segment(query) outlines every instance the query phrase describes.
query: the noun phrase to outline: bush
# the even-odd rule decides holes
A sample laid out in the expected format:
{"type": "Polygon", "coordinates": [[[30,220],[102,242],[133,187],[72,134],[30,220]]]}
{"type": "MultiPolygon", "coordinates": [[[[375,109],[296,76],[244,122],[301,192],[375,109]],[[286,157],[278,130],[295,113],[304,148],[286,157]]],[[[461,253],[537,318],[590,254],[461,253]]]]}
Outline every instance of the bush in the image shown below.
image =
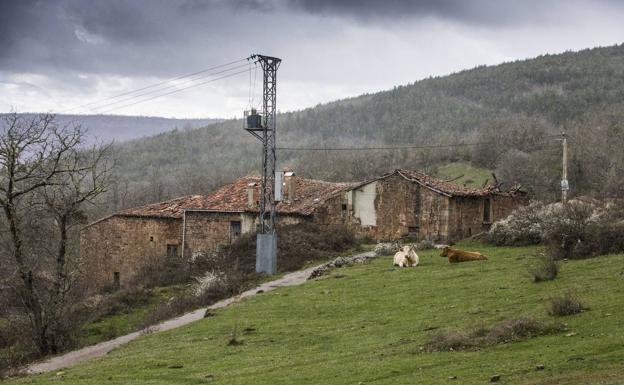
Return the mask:
{"type": "Polygon", "coordinates": [[[530,317],[525,316],[506,320],[496,325],[489,331],[485,337],[485,340],[490,344],[506,343],[526,338],[530,338],[551,333],[562,330],[561,325],[556,325],[548,324],[530,317]]]}
{"type": "Polygon", "coordinates": [[[24,318],[12,316],[8,322],[0,324],[0,378],[5,376],[14,374],[20,367],[37,358],[39,355],[37,348],[33,342],[31,328],[29,321],[24,318]]]}
{"type": "MultiPolygon", "coordinates": [[[[306,222],[298,224],[280,226],[278,230],[278,271],[292,271],[300,269],[308,262],[334,258],[343,252],[357,247],[357,240],[353,232],[343,226],[333,225],[317,225],[313,223],[306,222]]],[[[227,255],[227,260],[239,266],[243,272],[255,272],[255,234],[246,234],[224,250],[223,255],[227,255]]]]}
{"type": "Polygon", "coordinates": [[[580,200],[573,200],[564,205],[559,205],[552,210],[552,214],[544,220],[544,239],[549,251],[554,257],[559,259],[563,258],[578,259],[604,254],[624,251],[624,239],[621,235],[624,228],[624,209],[621,203],[614,202],[602,203],[594,201],[580,200]]]}
{"type": "Polygon", "coordinates": [[[582,302],[578,299],[576,295],[569,291],[563,295],[549,298],[548,311],[549,314],[555,316],[566,316],[580,313],[586,309],[582,302]]]}
{"type": "Polygon", "coordinates": [[[431,352],[438,351],[461,350],[470,350],[492,345],[511,342],[527,338],[530,338],[553,333],[563,330],[563,326],[559,324],[546,323],[526,316],[506,320],[490,327],[481,326],[469,332],[463,332],[452,330],[448,330],[436,333],[429,338],[425,345],[425,350],[431,352]]]}
{"type": "Polygon", "coordinates": [[[170,257],[168,256],[159,258],[151,263],[145,264],[135,275],[130,286],[133,287],[140,287],[142,286],[150,288],[166,286],[189,282],[191,276],[188,262],[179,257],[170,257]]]}
{"type": "Polygon", "coordinates": [[[624,203],[615,201],[603,202],[587,198],[578,198],[571,200],[566,204],[556,203],[546,205],[533,201],[527,206],[519,208],[506,218],[494,224],[488,233],[488,242],[497,245],[516,246],[543,243],[548,247],[549,253],[557,259],[568,258],[575,259],[610,253],[624,252],[624,238],[620,235],[624,233],[624,203]]]}
{"type": "Polygon", "coordinates": [[[529,272],[533,278],[534,282],[539,282],[551,280],[555,279],[557,277],[559,269],[559,264],[552,255],[540,253],[537,258],[536,262],[533,266],[529,268],[529,272]]]}
{"type": "Polygon", "coordinates": [[[475,343],[476,341],[466,334],[452,330],[437,332],[432,336],[430,338],[425,345],[425,350],[430,352],[441,351],[464,350],[472,349],[476,347],[475,343]]]}
{"type": "Polygon", "coordinates": [[[109,315],[124,314],[129,312],[135,307],[147,305],[150,301],[151,295],[151,291],[141,288],[133,288],[135,289],[121,290],[107,297],[100,306],[101,311],[103,315],[109,315]]]}
{"type": "Polygon", "coordinates": [[[535,244],[542,242],[543,236],[543,229],[542,227],[543,219],[546,214],[545,207],[542,203],[535,201],[531,201],[527,206],[521,207],[515,210],[506,218],[493,224],[487,235],[487,242],[500,246],[519,246],[535,244]]]}

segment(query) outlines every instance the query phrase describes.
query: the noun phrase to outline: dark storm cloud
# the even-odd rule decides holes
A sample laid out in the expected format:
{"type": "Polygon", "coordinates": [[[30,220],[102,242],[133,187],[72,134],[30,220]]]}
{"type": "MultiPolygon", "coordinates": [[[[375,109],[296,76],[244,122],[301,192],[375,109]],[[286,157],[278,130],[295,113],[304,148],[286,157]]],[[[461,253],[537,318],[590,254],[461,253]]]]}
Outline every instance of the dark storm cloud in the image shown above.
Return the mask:
{"type": "Polygon", "coordinates": [[[526,23],[544,19],[559,8],[562,2],[551,0],[527,0],[523,1],[507,0],[388,0],[381,1],[374,0],[292,0],[287,3],[292,8],[315,14],[347,16],[362,21],[367,21],[421,17],[432,17],[469,23],[475,23],[495,26],[526,23]]]}
{"type": "MultiPolygon", "coordinates": [[[[470,0],[170,0],[0,0],[0,73],[36,73],[61,78],[79,73],[136,77],[169,77],[239,58],[256,51],[277,52],[307,60],[311,54],[299,52],[301,46],[320,47],[331,42],[349,26],[393,29],[396,21],[406,24],[426,18],[480,26],[493,30],[539,22],[546,25],[558,18],[563,18],[561,10],[569,6],[588,10],[599,4],[622,8],[616,1],[562,0],[470,0]]],[[[86,86],[87,81],[75,79],[72,86],[86,86]]]]}

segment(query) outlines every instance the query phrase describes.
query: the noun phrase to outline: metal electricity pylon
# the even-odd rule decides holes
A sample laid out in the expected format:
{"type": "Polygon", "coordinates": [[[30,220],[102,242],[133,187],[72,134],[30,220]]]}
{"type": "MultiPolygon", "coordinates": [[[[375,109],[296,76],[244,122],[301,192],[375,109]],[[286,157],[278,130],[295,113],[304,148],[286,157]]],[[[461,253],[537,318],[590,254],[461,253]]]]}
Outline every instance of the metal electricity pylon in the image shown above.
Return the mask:
{"type": "Polygon", "coordinates": [[[279,58],[262,55],[252,55],[247,59],[259,62],[263,70],[263,110],[260,114],[253,109],[245,112],[245,129],[261,141],[263,146],[262,153],[262,182],[260,187],[257,248],[256,253],[256,271],[272,274],[276,273],[276,260],[277,256],[275,226],[276,216],[275,185],[276,163],[276,74],[281,62],[279,58]]]}

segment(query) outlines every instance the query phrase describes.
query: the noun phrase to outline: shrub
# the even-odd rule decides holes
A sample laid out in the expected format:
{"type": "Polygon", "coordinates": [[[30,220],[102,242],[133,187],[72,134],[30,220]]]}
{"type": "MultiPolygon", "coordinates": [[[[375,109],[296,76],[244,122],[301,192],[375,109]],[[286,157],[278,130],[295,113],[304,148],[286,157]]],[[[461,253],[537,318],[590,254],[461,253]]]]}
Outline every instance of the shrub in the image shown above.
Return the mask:
{"type": "Polygon", "coordinates": [[[551,254],[558,259],[563,258],[577,258],[588,256],[591,252],[590,229],[589,225],[592,220],[595,207],[592,204],[581,201],[571,200],[567,204],[554,206],[544,221],[544,238],[551,254]]]}
{"type": "Polygon", "coordinates": [[[558,324],[546,323],[527,316],[509,319],[489,327],[481,326],[469,332],[463,332],[452,330],[448,330],[436,333],[429,338],[425,345],[425,350],[431,352],[438,351],[461,350],[469,350],[502,343],[506,343],[528,338],[554,333],[564,329],[562,325],[558,324]]]}
{"type": "Polygon", "coordinates": [[[533,278],[534,282],[539,282],[551,280],[555,279],[557,277],[559,269],[559,264],[552,255],[548,254],[540,253],[537,258],[535,264],[529,268],[529,272],[533,278]]]}
{"type": "Polygon", "coordinates": [[[543,238],[543,230],[542,225],[544,214],[546,216],[545,207],[542,203],[535,201],[531,201],[527,206],[521,207],[515,210],[506,218],[493,224],[487,235],[487,241],[493,244],[501,246],[518,246],[535,244],[539,244],[543,238]]]}
{"type": "Polygon", "coordinates": [[[147,287],[149,288],[167,286],[176,284],[189,282],[191,276],[188,262],[179,257],[168,257],[155,258],[151,261],[143,265],[133,277],[129,286],[132,287],[147,287]]]}
{"type": "Polygon", "coordinates": [[[551,333],[562,330],[562,326],[558,325],[548,324],[530,317],[524,316],[504,321],[494,326],[487,334],[485,338],[488,344],[494,344],[505,343],[527,338],[530,338],[551,333]]]}
{"type": "MultiPolygon", "coordinates": [[[[341,253],[357,246],[357,240],[353,232],[344,226],[332,225],[317,225],[313,223],[306,222],[292,225],[283,225],[278,228],[278,258],[277,265],[279,271],[291,271],[301,269],[307,262],[334,258],[341,253]]],[[[227,261],[237,264],[243,272],[255,272],[255,234],[246,234],[225,249],[223,253],[227,256],[227,261]]]]}
{"type": "Polygon", "coordinates": [[[548,305],[548,314],[555,316],[566,316],[580,313],[586,309],[582,303],[577,297],[577,296],[570,291],[569,291],[564,294],[560,296],[550,297],[548,305]]]}
{"type": "Polygon", "coordinates": [[[604,203],[585,200],[573,200],[564,205],[560,205],[552,210],[552,214],[544,220],[544,239],[550,253],[556,258],[568,258],[575,259],[604,254],[624,251],[624,239],[621,235],[624,228],[624,205],[615,201],[604,203]]]}
{"type": "Polygon", "coordinates": [[[472,348],[476,347],[475,342],[470,336],[460,332],[452,330],[447,330],[445,331],[438,332],[429,338],[425,345],[425,350],[431,352],[439,351],[462,350],[472,349],[472,348]]]}
{"type": "Polygon", "coordinates": [[[102,315],[109,315],[124,314],[129,312],[135,307],[147,305],[150,301],[151,295],[151,291],[141,288],[134,288],[127,290],[122,290],[106,297],[103,302],[99,307],[102,315]]]}
{"type": "Polygon", "coordinates": [[[40,356],[32,339],[30,322],[26,319],[20,317],[12,316],[8,322],[0,324],[0,378],[5,376],[14,374],[21,366],[40,356]]]}
{"type": "Polygon", "coordinates": [[[587,198],[577,198],[570,201],[566,204],[556,203],[545,205],[534,201],[527,205],[516,210],[506,218],[494,224],[488,233],[487,239],[491,244],[515,246],[533,244],[543,242],[548,248],[549,253],[557,259],[568,258],[572,259],[589,257],[597,255],[624,251],[624,239],[621,235],[624,231],[624,203],[615,201],[603,202],[587,198]]]}

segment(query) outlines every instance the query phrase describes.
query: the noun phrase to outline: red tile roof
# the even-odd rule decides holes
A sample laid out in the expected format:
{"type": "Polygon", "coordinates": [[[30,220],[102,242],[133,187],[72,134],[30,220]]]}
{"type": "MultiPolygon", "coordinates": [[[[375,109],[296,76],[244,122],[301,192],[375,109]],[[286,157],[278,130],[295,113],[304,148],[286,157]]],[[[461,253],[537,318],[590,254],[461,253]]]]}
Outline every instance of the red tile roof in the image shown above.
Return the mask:
{"type": "MultiPolygon", "coordinates": [[[[330,198],[341,192],[349,190],[396,174],[446,196],[471,197],[481,197],[491,195],[515,195],[515,190],[504,192],[493,186],[488,186],[481,188],[471,188],[438,179],[417,171],[399,169],[374,179],[359,183],[335,183],[294,177],[295,197],[292,201],[283,201],[277,205],[278,213],[287,214],[310,215],[320,206],[330,198]]],[[[239,179],[216,190],[212,194],[186,196],[148,205],[123,210],[113,215],[168,218],[182,218],[184,210],[202,210],[222,212],[246,212],[257,213],[257,208],[249,208],[247,188],[252,185],[255,189],[255,200],[259,195],[259,186],[261,181],[259,177],[250,176],[239,179]]]]}
{"type": "Polygon", "coordinates": [[[511,195],[518,191],[514,190],[506,191],[501,191],[498,187],[490,185],[480,188],[472,188],[438,179],[418,171],[398,169],[394,172],[397,173],[406,179],[419,183],[421,185],[444,195],[460,197],[481,197],[493,195],[511,195]]]}
{"type": "MultiPolygon", "coordinates": [[[[257,208],[248,208],[248,187],[252,185],[255,189],[255,197],[257,201],[259,194],[260,177],[249,177],[241,178],[229,184],[225,185],[208,195],[195,195],[177,198],[166,201],[120,211],[116,215],[149,217],[182,218],[184,210],[202,210],[224,212],[248,212],[257,213],[257,208]]],[[[280,202],[277,207],[278,213],[306,215],[312,214],[317,207],[321,205],[329,198],[340,192],[349,189],[353,184],[345,183],[335,183],[301,178],[294,176],[295,191],[293,200],[280,202]]]]}

